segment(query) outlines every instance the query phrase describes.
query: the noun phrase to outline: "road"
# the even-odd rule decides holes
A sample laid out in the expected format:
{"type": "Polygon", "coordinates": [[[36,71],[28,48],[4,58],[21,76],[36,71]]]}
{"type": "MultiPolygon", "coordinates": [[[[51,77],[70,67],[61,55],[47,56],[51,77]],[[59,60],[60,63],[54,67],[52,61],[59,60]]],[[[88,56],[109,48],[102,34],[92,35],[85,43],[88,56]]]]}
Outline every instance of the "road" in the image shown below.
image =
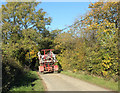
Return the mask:
{"type": "Polygon", "coordinates": [[[58,73],[60,74],[56,74],[50,73],[48,74],[41,74],[40,76],[46,85],[48,91],[111,91],[106,89],[105,89],[95,85],[89,83],[75,78],[65,75],[58,73]]]}

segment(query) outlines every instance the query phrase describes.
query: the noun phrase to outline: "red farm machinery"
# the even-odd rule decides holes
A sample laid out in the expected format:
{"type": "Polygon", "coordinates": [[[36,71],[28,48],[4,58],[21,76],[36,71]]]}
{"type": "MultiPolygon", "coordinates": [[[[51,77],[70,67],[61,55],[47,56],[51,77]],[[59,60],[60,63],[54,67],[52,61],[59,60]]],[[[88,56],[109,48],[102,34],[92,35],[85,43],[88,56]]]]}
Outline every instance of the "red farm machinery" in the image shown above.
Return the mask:
{"type": "Polygon", "coordinates": [[[44,55],[41,55],[40,51],[38,52],[39,64],[40,64],[39,67],[39,73],[52,72],[57,73],[58,71],[58,64],[57,66],[58,60],[57,62],[56,57],[54,53],[52,51],[55,49],[42,49],[41,51],[45,52],[44,53],[44,55]]]}

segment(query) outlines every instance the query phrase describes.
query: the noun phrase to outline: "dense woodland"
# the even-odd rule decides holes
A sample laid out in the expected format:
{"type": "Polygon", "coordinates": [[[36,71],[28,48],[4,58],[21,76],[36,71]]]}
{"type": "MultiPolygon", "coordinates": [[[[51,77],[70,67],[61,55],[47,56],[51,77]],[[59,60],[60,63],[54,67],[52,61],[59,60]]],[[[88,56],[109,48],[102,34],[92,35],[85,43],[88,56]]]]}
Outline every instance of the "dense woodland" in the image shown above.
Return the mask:
{"type": "Polygon", "coordinates": [[[24,75],[26,70],[37,70],[39,65],[38,60],[37,52],[42,49],[47,49],[51,48],[56,50],[53,52],[57,53],[57,58],[59,62],[60,68],[63,70],[68,70],[74,72],[83,72],[87,74],[94,75],[101,77],[102,77],[108,80],[113,79],[116,83],[118,80],[118,71],[119,67],[118,62],[119,61],[118,56],[118,47],[119,49],[118,42],[119,39],[118,36],[119,35],[118,30],[120,29],[119,16],[120,11],[119,6],[120,6],[120,2],[101,2],[91,3],[88,7],[92,10],[88,11],[85,15],[79,17],[73,24],[73,25],[64,31],[60,30],[62,29],[50,31],[46,28],[48,27],[52,21],[52,18],[45,15],[47,14],[43,9],[39,9],[37,12],[35,8],[39,3],[37,2],[9,2],[5,5],[2,5],[2,21],[1,19],[2,27],[2,61],[3,69],[2,67],[3,79],[3,90],[5,89],[7,92],[19,77],[19,75],[24,75]]]}

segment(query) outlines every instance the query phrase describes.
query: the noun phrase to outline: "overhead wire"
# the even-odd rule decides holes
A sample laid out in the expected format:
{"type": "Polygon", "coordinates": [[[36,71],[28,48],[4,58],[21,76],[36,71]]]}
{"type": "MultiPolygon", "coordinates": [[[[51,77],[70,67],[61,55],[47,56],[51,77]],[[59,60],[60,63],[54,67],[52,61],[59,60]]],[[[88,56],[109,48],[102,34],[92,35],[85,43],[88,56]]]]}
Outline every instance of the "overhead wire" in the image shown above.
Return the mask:
{"type": "Polygon", "coordinates": [[[73,24],[62,29],[61,31],[65,31],[64,30],[69,28],[75,25],[80,22],[84,21],[86,18],[83,19],[78,21],[73,24]]]}

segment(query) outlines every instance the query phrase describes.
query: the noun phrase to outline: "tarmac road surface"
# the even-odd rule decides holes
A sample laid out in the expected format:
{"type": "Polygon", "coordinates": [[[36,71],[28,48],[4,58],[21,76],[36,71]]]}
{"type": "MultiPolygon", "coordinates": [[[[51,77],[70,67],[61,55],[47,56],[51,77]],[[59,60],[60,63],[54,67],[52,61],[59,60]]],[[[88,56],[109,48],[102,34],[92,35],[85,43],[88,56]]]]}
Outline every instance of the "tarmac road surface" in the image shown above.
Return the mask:
{"type": "Polygon", "coordinates": [[[109,91],[109,92],[112,90],[105,89],[95,85],[89,83],[75,78],[65,75],[58,73],[59,74],[49,73],[47,74],[40,74],[40,76],[44,82],[47,88],[47,91],[109,91]]]}

